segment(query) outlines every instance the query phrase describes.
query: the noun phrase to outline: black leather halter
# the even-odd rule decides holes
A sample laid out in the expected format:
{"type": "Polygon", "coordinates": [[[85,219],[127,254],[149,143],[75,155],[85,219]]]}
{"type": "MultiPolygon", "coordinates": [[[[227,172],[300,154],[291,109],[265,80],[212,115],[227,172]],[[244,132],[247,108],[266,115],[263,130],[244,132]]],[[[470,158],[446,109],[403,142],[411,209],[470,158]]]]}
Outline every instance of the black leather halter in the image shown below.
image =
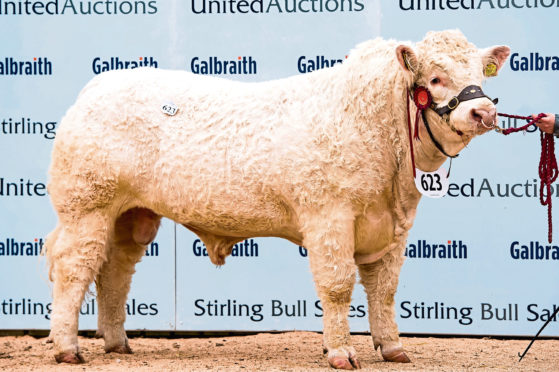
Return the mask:
{"type": "Polygon", "coordinates": [[[465,88],[460,92],[458,96],[453,97],[448,103],[447,105],[440,107],[434,102],[432,103],[430,108],[442,117],[448,114],[458,106],[462,102],[478,98],[486,97],[495,104],[499,103],[498,102],[498,98],[492,99],[483,92],[480,86],[470,85],[465,88]]]}
{"type": "MultiPolygon", "coordinates": [[[[492,99],[483,92],[480,86],[470,85],[465,88],[456,96],[449,101],[447,105],[440,107],[433,101],[431,104],[430,108],[445,120],[446,123],[450,126],[453,131],[458,132],[448,121],[448,115],[462,102],[478,98],[486,97],[496,105],[498,102],[498,98],[492,99]]],[[[435,138],[431,130],[424,111],[423,109],[422,114],[422,118],[430,138],[436,147],[441,153],[450,158],[455,158],[459,156],[459,154],[454,155],[450,155],[445,151],[443,147],[435,138]]]]}

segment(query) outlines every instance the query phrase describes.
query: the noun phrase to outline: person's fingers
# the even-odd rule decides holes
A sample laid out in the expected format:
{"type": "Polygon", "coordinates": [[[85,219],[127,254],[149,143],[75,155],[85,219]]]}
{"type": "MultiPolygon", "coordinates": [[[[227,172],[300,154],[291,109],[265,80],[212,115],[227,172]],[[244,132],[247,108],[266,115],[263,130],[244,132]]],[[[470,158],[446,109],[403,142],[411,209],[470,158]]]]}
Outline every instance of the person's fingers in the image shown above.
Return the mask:
{"type": "Polygon", "coordinates": [[[538,122],[534,124],[543,131],[543,132],[552,134],[553,132],[554,126],[549,124],[550,123],[546,123],[539,121],[538,122]]]}

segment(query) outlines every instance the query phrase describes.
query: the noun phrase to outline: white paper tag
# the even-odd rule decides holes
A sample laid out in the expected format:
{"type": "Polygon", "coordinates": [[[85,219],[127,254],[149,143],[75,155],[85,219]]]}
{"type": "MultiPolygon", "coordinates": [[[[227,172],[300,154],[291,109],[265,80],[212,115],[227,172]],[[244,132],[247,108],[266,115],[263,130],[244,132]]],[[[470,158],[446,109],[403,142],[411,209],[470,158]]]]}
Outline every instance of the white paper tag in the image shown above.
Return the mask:
{"type": "Polygon", "coordinates": [[[449,186],[449,182],[446,169],[442,167],[437,170],[433,172],[425,172],[420,170],[416,168],[416,172],[415,183],[416,187],[421,194],[428,197],[435,198],[439,198],[444,196],[448,192],[449,186]]]}
{"type": "Polygon", "coordinates": [[[161,111],[166,114],[170,116],[174,116],[178,111],[178,108],[174,103],[170,102],[166,102],[161,105],[161,111]]]}

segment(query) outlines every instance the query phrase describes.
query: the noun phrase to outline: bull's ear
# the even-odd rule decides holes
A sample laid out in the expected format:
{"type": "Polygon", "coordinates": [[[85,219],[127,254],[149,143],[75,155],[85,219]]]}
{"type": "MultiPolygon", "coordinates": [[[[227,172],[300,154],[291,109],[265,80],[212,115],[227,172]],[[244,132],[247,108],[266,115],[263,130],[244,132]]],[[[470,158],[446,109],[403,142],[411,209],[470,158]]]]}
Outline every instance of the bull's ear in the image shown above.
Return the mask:
{"type": "Polygon", "coordinates": [[[482,51],[482,58],[484,69],[484,75],[487,77],[497,76],[498,72],[504,64],[506,60],[510,54],[510,48],[507,46],[496,46],[487,48],[482,51]]]}
{"type": "Polygon", "coordinates": [[[412,75],[416,74],[418,70],[419,65],[418,64],[417,57],[414,51],[410,46],[406,45],[399,45],[396,49],[396,53],[397,59],[402,69],[403,69],[412,75]]]}

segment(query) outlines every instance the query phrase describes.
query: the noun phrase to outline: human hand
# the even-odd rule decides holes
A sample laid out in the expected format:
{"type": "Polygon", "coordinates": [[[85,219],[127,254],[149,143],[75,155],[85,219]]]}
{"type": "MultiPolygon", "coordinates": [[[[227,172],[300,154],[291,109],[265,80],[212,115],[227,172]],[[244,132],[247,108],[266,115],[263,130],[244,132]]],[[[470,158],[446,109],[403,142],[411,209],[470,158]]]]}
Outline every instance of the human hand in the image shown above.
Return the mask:
{"type": "MultiPolygon", "coordinates": [[[[546,113],[544,117],[538,120],[535,124],[541,130],[546,133],[552,134],[554,133],[555,119],[555,114],[550,113],[546,113]]],[[[532,118],[535,119],[538,115],[533,113],[532,118]]]]}

